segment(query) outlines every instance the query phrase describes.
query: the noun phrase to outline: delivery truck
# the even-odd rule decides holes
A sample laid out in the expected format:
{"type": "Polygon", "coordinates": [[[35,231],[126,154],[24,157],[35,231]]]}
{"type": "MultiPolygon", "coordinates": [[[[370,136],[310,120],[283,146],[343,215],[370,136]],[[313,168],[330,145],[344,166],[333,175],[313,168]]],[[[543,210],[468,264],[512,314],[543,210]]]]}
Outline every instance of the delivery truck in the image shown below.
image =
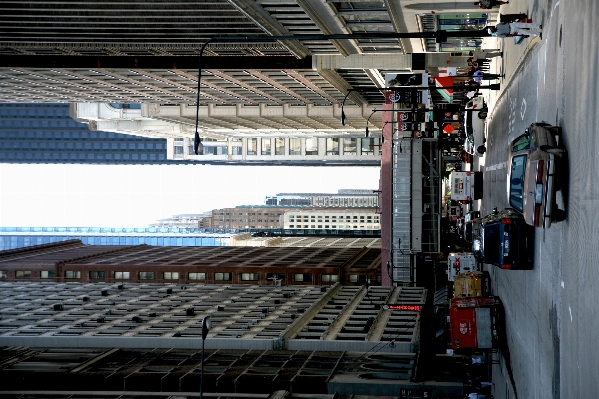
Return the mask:
{"type": "Polygon", "coordinates": [[[490,295],[490,277],[488,272],[484,271],[475,271],[456,275],[454,281],[453,296],[454,298],[473,297],[484,297],[490,295]]]}
{"type": "Polygon", "coordinates": [[[448,281],[453,282],[456,276],[459,274],[480,270],[479,264],[473,252],[458,252],[456,253],[449,253],[447,260],[447,269],[448,281]]]}
{"type": "Polygon", "coordinates": [[[465,202],[470,202],[474,200],[482,199],[483,179],[482,172],[462,171],[457,171],[453,170],[450,175],[450,184],[451,190],[450,199],[465,202]]]}
{"type": "Polygon", "coordinates": [[[499,297],[470,297],[468,298],[452,298],[450,301],[449,313],[450,337],[452,349],[456,350],[475,349],[494,349],[500,347],[503,328],[503,307],[499,297]]]}

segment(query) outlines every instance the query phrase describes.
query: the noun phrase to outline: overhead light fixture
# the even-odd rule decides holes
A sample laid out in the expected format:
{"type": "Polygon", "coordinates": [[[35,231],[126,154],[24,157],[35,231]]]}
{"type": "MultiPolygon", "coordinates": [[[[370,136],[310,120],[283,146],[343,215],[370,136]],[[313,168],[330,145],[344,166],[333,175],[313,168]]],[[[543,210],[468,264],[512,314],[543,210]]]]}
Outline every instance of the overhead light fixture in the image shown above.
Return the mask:
{"type": "Polygon", "coordinates": [[[351,92],[355,90],[353,89],[349,89],[346,95],[343,100],[341,108],[341,120],[342,126],[344,126],[346,125],[348,121],[344,112],[344,105],[346,100],[351,92]]]}

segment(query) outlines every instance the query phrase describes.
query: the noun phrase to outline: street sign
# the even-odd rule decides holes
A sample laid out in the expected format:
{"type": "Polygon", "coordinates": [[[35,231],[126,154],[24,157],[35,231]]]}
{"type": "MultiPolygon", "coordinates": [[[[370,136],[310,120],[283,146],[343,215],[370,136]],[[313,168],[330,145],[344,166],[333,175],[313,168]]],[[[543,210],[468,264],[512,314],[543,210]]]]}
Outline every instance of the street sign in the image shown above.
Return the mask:
{"type": "Polygon", "coordinates": [[[413,311],[421,311],[422,306],[420,305],[383,305],[382,308],[384,310],[394,310],[413,311]]]}

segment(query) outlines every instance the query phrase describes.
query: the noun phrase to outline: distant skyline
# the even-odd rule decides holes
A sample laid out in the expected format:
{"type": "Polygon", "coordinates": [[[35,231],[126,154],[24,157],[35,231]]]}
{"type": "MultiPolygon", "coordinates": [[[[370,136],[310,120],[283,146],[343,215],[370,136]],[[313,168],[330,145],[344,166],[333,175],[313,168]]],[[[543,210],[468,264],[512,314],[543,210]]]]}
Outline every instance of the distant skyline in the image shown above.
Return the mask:
{"type": "Polygon", "coordinates": [[[124,165],[0,164],[0,226],[10,227],[145,227],[157,220],[167,218],[177,214],[201,213],[212,209],[242,205],[263,205],[265,196],[285,192],[312,192],[335,193],[340,189],[378,189],[380,172],[379,167],[314,167],[203,165],[124,165]]]}

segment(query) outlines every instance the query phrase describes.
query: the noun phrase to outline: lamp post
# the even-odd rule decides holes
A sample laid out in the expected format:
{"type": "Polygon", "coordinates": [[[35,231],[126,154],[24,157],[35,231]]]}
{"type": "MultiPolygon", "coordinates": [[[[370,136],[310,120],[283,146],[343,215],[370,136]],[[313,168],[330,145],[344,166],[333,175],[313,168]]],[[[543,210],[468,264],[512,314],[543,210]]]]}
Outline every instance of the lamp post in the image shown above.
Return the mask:
{"type": "Polygon", "coordinates": [[[368,124],[370,119],[374,114],[375,112],[379,112],[392,111],[390,110],[380,109],[376,109],[374,110],[373,110],[369,117],[368,117],[366,125],[365,133],[365,137],[369,137],[369,131],[368,124]]]}
{"type": "Polygon", "coordinates": [[[204,398],[203,397],[203,377],[204,355],[204,343],[208,333],[211,327],[211,324],[210,315],[206,315],[202,320],[202,343],[201,364],[200,387],[200,399],[204,398]]]}

